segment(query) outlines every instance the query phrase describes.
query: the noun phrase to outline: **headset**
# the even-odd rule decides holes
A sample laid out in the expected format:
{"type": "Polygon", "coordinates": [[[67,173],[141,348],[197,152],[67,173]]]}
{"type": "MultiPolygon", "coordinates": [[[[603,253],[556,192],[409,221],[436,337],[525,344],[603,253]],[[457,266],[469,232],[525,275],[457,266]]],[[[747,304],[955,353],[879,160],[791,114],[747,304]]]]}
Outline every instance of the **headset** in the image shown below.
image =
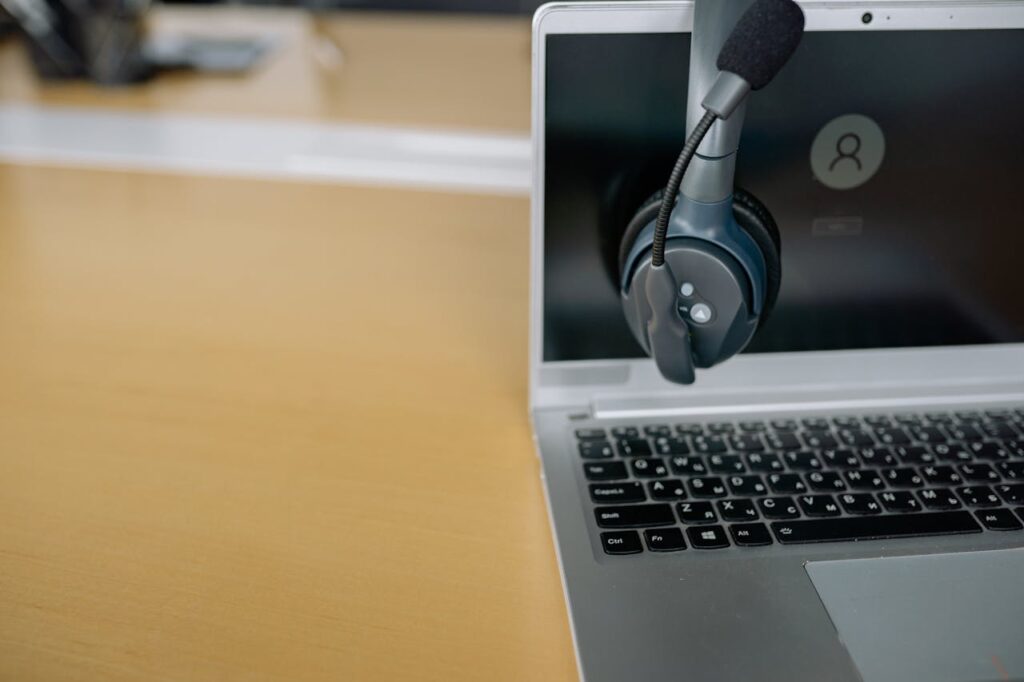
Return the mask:
{"type": "MultiPolygon", "coordinates": [[[[620,293],[625,317],[638,343],[652,356],[662,376],[675,383],[690,384],[695,381],[695,368],[708,368],[741,352],[773,309],[781,280],[781,246],[778,228],[767,208],[753,195],[733,186],[736,156],[747,94],[766,86],[790,58],[803,36],[804,14],[794,0],[756,0],[741,16],[722,46],[716,62],[717,73],[698,107],[692,107],[690,132],[665,187],[643,203],[625,228],[619,250],[620,293]]],[[[692,52],[696,55],[716,42],[739,0],[697,0],[692,52]]],[[[691,65],[690,101],[706,79],[694,78],[691,65]]]]}

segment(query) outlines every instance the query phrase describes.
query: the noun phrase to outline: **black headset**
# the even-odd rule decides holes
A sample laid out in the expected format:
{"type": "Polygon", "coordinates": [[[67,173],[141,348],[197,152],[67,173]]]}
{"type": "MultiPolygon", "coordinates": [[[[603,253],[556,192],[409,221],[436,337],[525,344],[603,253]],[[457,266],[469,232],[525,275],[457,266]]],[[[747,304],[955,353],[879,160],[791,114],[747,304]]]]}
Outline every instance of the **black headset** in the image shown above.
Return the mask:
{"type": "Polygon", "coordinates": [[[781,280],[781,245],[778,227],[767,208],[750,193],[732,186],[735,153],[728,159],[697,155],[698,147],[716,121],[726,122],[748,95],[768,83],[792,55],[802,36],[805,17],[794,0],[756,0],[740,19],[722,47],[716,65],[720,73],[702,103],[705,113],[688,137],[665,188],[644,201],[624,230],[618,254],[621,299],[626,319],[637,341],[652,357],[665,378],[678,383],[693,383],[696,368],[708,368],[742,351],[774,307],[781,280]],[[694,199],[679,191],[683,178],[695,155],[702,161],[697,173],[713,176],[711,182],[727,182],[732,194],[716,200],[694,199]]]}

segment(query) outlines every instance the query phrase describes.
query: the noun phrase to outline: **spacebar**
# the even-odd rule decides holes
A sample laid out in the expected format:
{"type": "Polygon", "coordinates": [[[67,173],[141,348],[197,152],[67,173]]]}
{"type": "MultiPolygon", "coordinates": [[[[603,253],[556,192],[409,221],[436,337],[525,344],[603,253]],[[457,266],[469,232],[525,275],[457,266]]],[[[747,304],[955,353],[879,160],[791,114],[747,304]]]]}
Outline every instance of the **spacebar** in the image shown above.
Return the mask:
{"type": "Polygon", "coordinates": [[[981,528],[968,512],[964,511],[917,513],[894,516],[852,517],[829,519],[775,522],[770,525],[780,543],[789,544],[877,539],[981,532],[981,528]]]}

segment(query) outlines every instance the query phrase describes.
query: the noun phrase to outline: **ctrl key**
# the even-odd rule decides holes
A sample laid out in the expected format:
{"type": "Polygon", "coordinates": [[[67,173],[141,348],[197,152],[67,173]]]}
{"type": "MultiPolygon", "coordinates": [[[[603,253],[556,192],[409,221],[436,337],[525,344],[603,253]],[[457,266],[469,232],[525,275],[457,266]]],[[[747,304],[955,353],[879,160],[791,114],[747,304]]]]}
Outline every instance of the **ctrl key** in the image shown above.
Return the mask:
{"type": "Polygon", "coordinates": [[[625,555],[638,553],[642,552],[642,547],[638,533],[635,531],[618,531],[614,532],[603,532],[600,536],[603,549],[606,554],[615,555],[625,555]]]}

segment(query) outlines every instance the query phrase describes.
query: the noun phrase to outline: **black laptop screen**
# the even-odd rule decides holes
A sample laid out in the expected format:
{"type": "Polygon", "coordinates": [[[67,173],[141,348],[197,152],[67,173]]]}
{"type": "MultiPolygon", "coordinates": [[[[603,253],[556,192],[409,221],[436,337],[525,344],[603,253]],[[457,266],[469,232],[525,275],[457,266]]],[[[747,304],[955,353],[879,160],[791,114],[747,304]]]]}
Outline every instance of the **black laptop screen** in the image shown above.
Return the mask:
{"type": "MultiPolygon", "coordinates": [[[[738,161],[737,182],[769,205],[782,234],[783,282],[775,311],[746,352],[800,351],[1024,342],[1024,30],[809,32],[793,59],[772,84],[751,98],[738,161]]],[[[618,291],[616,257],[621,231],[638,205],[663,184],[683,141],[689,38],[681,34],[548,35],[545,120],[544,360],[549,361],[642,357],[624,321],[618,291]]]]}

